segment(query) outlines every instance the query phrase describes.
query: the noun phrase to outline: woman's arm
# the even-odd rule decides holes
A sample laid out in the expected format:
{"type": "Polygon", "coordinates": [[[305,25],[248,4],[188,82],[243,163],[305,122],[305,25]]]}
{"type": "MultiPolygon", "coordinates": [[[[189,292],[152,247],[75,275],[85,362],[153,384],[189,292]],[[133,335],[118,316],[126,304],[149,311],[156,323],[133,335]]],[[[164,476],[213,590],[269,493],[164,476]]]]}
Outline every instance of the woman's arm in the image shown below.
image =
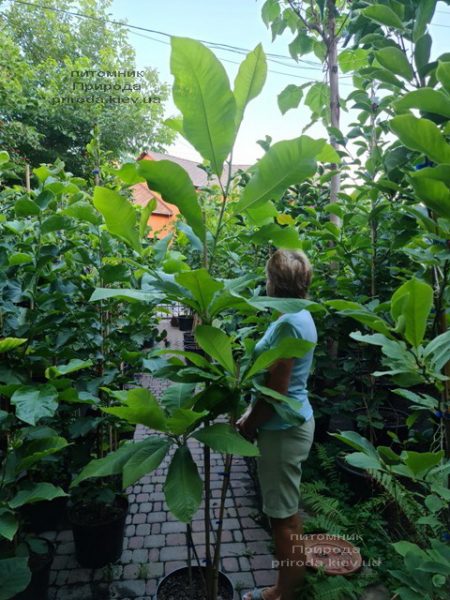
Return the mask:
{"type": "MultiPolygon", "coordinates": [[[[256,401],[251,410],[238,420],[236,424],[241,434],[245,437],[252,440],[256,437],[256,430],[275,415],[275,411],[271,404],[261,398],[256,401]]],[[[293,359],[280,359],[273,364],[269,369],[268,377],[265,385],[271,389],[280,393],[286,396],[288,390],[293,364],[293,359]]]]}

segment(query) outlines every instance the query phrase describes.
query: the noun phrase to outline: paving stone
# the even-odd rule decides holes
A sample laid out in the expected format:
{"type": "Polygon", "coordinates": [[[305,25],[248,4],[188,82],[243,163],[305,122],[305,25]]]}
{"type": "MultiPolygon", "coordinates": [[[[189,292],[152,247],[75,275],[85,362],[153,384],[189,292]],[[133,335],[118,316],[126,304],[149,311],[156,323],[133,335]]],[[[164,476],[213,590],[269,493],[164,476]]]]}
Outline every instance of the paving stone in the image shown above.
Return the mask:
{"type": "Polygon", "coordinates": [[[238,595],[242,593],[247,590],[252,590],[255,586],[255,581],[252,574],[249,570],[248,572],[232,573],[228,573],[227,575],[232,582],[235,589],[235,591],[238,595]]]}
{"type": "Polygon", "coordinates": [[[256,571],[257,570],[268,570],[273,568],[272,563],[273,557],[266,554],[262,555],[256,555],[251,557],[250,560],[251,569],[256,571]]]}
{"type": "Polygon", "coordinates": [[[131,549],[138,549],[143,547],[144,545],[144,537],[142,536],[134,536],[128,539],[128,548],[131,549]]]}
{"type": "Polygon", "coordinates": [[[141,569],[140,564],[138,564],[130,563],[123,568],[123,578],[127,580],[136,579],[140,576],[141,569]]]}
{"type": "Polygon", "coordinates": [[[145,523],[147,519],[147,515],[143,513],[135,513],[137,514],[133,515],[132,520],[133,524],[138,525],[136,524],[141,524],[145,523]]]}
{"type": "Polygon", "coordinates": [[[132,551],[132,555],[129,562],[136,563],[144,563],[148,561],[149,557],[149,551],[144,548],[140,548],[142,549],[137,549],[132,551]]]}
{"type": "Polygon", "coordinates": [[[270,538],[269,534],[264,530],[262,529],[245,529],[243,534],[246,541],[262,541],[269,540],[270,538]]]}
{"type": "Polygon", "coordinates": [[[70,554],[70,555],[74,554],[75,550],[75,546],[73,542],[66,542],[59,544],[57,548],[57,554],[61,555],[66,554],[70,554]]]}
{"type": "Polygon", "coordinates": [[[255,580],[256,586],[270,586],[276,584],[277,574],[277,569],[272,569],[270,570],[263,570],[253,571],[253,575],[255,580]]]}
{"type": "Polygon", "coordinates": [[[141,536],[141,535],[145,536],[150,534],[151,528],[151,526],[150,525],[145,523],[146,524],[141,524],[137,525],[136,530],[136,535],[141,536]]]}
{"type": "Polygon", "coordinates": [[[117,594],[116,598],[134,598],[145,595],[145,589],[146,585],[144,580],[123,580],[125,581],[116,582],[111,586],[111,590],[117,594]]]}
{"type": "Polygon", "coordinates": [[[161,511],[157,512],[153,511],[146,515],[146,519],[147,523],[165,522],[166,520],[166,513],[161,511]]]}
{"type": "Polygon", "coordinates": [[[147,548],[163,548],[165,545],[165,536],[163,535],[149,535],[144,538],[144,547],[147,548]]]}
{"type": "Polygon", "coordinates": [[[163,534],[174,533],[182,533],[186,532],[186,524],[182,523],[178,521],[170,521],[168,522],[163,522],[161,526],[161,531],[163,534]]]}
{"type": "Polygon", "coordinates": [[[233,558],[232,557],[228,558],[223,558],[222,561],[222,566],[225,572],[235,572],[239,571],[239,564],[237,558],[233,558]]]}
{"type": "Polygon", "coordinates": [[[185,560],[187,555],[187,550],[185,546],[175,546],[171,547],[165,547],[161,548],[160,555],[160,560],[164,562],[165,561],[172,561],[185,560]]]}
{"type": "Polygon", "coordinates": [[[154,579],[150,579],[146,584],[146,597],[141,600],[150,600],[151,597],[156,594],[157,588],[157,581],[154,579]]]}
{"type": "Polygon", "coordinates": [[[67,583],[70,584],[81,583],[85,583],[91,581],[92,569],[80,568],[78,569],[74,569],[70,570],[67,579],[67,583]]]}
{"type": "Polygon", "coordinates": [[[182,561],[179,560],[175,561],[169,561],[165,562],[165,576],[182,567],[186,567],[186,561],[182,561]]]}
{"type": "Polygon", "coordinates": [[[63,586],[57,590],[57,594],[55,596],[55,600],[87,600],[88,598],[92,598],[91,587],[89,584],[84,584],[81,586],[77,585],[73,586],[63,586]]]}
{"type": "Polygon", "coordinates": [[[73,541],[73,534],[71,530],[63,530],[56,534],[56,540],[66,542],[73,541]]]}

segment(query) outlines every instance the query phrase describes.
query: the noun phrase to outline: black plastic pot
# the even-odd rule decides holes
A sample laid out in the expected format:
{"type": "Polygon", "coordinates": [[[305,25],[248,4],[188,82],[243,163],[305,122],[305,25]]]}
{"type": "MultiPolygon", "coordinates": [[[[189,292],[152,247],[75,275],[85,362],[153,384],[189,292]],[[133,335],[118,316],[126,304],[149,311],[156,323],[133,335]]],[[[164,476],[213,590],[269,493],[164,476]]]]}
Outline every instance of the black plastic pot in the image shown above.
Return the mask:
{"type": "MultiPolygon", "coordinates": [[[[380,407],[378,411],[384,422],[384,427],[380,429],[368,426],[359,430],[364,436],[371,440],[375,446],[381,445],[386,446],[390,446],[394,444],[393,440],[388,434],[389,431],[397,435],[400,441],[405,441],[408,437],[408,429],[406,422],[408,415],[405,411],[392,407],[380,407]]],[[[355,416],[366,414],[366,410],[362,408],[354,411],[355,416]]]]}
{"type": "Polygon", "coordinates": [[[119,559],[122,553],[125,530],[125,524],[128,508],[128,499],[118,496],[113,514],[106,514],[97,522],[90,522],[87,514],[83,514],[83,510],[76,506],[69,508],[68,512],[74,537],[76,557],[81,566],[92,568],[99,568],[109,563],[113,563],[119,559]]]}
{"type": "Polygon", "coordinates": [[[68,525],[67,514],[67,497],[59,497],[52,500],[39,502],[27,505],[25,505],[21,511],[26,523],[26,529],[32,532],[39,533],[46,531],[58,531],[64,528],[68,525]]]}
{"type": "Polygon", "coordinates": [[[55,546],[48,540],[44,538],[38,538],[45,541],[48,547],[48,552],[44,555],[31,553],[28,564],[32,574],[30,583],[25,590],[14,596],[13,600],[47,600],[47,592],[49,584],[50,569],[55,555],[55,546]]]}
{"type": "Polygon", "coordinates": [[[184,331],[191,331],[193,326],[193,318],[192,316],[184,315],[180,315],[178,318],[179,326],[179,330],[184,331]]]}
{"type": "Polygon", "coordinates": [[[351,489],[355,501],[366,500],[374,495],[378,492],[374,479],[364,470],[353,466],[347,463],[344,457],[338,455],[335,459],[336,465],[345,481],[351,489]]]}
{"type": "Polygon", "coordinates": [[[179,327],[179,320],[178,316],[173,315],[170,320],[170,325],[173,327],[179,327]]]}
{"type": "MultiPolygon", "coordinates": [[[[183,567],[174,571],[162,579],[157,589],[156,600],[168,600],[174,598],[178,600],[190,600],[189,587],[189,571],[188,567],[183,567]]],[[[200,568],[205,576],[206,571],[205,567],[192,566],[192,578],[194,583],[192,597],[193,600],[207,600],[206,596],[204,595],[200,568]]],[[[229,578],[223,573],[219,571],[219,597],[223,600],[232,600],[234,596],[234,590],[233,585],[229,578]]]]}

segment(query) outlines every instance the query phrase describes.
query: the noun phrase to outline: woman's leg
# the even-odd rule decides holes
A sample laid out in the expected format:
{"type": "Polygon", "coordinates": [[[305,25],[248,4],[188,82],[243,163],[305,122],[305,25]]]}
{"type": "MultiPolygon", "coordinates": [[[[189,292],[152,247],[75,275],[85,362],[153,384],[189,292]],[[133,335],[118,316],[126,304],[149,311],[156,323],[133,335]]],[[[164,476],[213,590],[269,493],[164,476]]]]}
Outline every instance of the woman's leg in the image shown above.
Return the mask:
{"type": "MultiPolygon", "coordinates": [[[[305,563],[306,559],[304,549],[304,545],[302,540],[303,526],[300,516],[296,513],[290,517],[284,518],[271,518],[271,524],[275,548],[275,552],[278,563],[278,578],[277,585],[272,590],[276,595],[273,599],[286,600],[295,600],[295,592],[303,583],[305,572],[305,563]]],[[[267,600],[273,600],[268,597],[267,600]]]]}

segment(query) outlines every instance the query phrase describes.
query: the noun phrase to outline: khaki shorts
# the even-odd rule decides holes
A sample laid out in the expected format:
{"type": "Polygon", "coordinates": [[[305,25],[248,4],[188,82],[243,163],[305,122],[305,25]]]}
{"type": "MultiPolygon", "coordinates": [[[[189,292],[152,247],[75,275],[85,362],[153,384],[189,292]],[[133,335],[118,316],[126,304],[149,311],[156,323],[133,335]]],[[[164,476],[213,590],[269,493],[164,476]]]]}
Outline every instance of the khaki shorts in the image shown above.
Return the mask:
{"type": "Polygon", "coordinates": [[[263,502],[263,511],[268,517],[279,518],[287,518],[297,513],[299,506],[301,477],[302,473],[302,464],[308,457],[313,441],[315,425],[314,417],[298,426],[283,430],[259,430],[257,442],[260,455],[257,459],[258,473],[263,502]]]}

